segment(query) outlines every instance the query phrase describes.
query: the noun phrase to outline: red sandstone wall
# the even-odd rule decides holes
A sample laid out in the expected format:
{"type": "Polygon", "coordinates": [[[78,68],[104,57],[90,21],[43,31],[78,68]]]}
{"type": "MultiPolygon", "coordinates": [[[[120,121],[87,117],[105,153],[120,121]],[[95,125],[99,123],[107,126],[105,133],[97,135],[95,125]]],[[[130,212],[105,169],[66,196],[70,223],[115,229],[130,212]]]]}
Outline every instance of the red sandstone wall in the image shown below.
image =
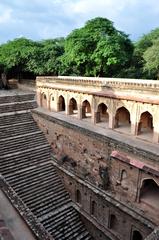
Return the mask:
{"type": "MultiPolygon", "coordinates": [[[[140,211],[141,205],[138,198],[143,176],[143,170],[122,161],[111,159],[110,156],[113,150],[117,150],[129,156],[144,162],[154,165],[156,164],[149,160],[148,155],[145,159],[145,154],[135,154],[136,149],[130,149],[125,145],[119,144],[113,140],[109,140],[98,136],[94,133],[87,133],[84,129],[80,129],[59,121],[52,118],[51,122],[44,118],[40,117],[40,115],[32,114],[37,122],[46,135],[47,138],[51,145],[54,154],[57,159],[59,164],[80,177],[85,180],[87,180],[96,186],[109,192],[117,199],[131,206],[136,206],[140,211]],[[122,170],[127,171],[127,178],[124,183],[120,180],[122,170]]],[[[142,213],[153,221],[159,224],[158,215],[154,210],[153,214],[144,207],[142,213]]],[[[146,171],[144,174],[144,178],[155,178],[146,171]]],[[[85,201],[85,207],[87,211],[90,207],[88,201],[85,201]]],[[[71,185],[70,192],[72,196],[75,191],[71,185]]],[[[106,221],[102,220],[103,221],[107,224],[106,221]]]]}

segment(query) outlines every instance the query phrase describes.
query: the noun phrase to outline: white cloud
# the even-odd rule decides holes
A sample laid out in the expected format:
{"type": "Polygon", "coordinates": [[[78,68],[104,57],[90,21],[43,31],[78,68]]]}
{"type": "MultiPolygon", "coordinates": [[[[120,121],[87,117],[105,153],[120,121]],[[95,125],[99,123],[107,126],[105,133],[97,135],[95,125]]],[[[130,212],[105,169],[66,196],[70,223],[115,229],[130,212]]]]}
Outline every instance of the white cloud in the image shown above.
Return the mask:
{"type": "Polygon", "coordinates": [[[0,19],[1,29],[0,42],[19,36],[21,34],[24,36],[34,39],[47,38],[53,38],[59,36],[65,36],[74,29],[83,26],[86,21],[95,17],[104,17],[109,19],[114,22],[115,27],[129,34],[129,33],[135,38],[158,26],[159,5],[157,0],[85,0],[32,0],[31,2],[27,0],[0,0],[0,19]]]}
{"type": "Polygon", "coordinates": [[[2,11],[0,15],[0,24],[3,24],[11,21],[12,17],[11,16],[12,10],[10,9],[6,9],[2,11]]]}

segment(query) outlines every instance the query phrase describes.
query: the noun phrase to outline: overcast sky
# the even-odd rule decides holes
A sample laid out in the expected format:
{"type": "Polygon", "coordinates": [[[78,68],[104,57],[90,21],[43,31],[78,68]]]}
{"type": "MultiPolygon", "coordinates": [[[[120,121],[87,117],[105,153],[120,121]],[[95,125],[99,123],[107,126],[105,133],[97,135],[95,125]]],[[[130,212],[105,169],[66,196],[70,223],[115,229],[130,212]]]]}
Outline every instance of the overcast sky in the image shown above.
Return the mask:
{"type": "Polygon", "coordinates": [[[118,29],[123,31],[128,34],[132,40],[136,40],[142,35],[159,26],[159,0],[0,0],[0,43],[2,43],[15,38],[23,36],[34,40],[38,40],[65,36],[70,33],[73,29],[81,27],[88,20],[98,16],[107,18],[114,22],[114,26],[118,29]]]}

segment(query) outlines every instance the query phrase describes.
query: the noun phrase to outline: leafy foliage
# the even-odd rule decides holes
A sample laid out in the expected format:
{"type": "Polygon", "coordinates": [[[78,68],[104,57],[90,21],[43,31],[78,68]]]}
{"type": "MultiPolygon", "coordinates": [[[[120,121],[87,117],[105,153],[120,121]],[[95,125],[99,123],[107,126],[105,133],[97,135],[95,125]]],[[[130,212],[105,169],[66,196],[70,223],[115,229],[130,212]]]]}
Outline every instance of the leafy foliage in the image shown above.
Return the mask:
{"type": "Polygon", "coordinates": [[[158,50],[159,52],[159,47],[158,43],[159,39],[159,28],[155,28],[157,29],[151,31],[151,32],[146,35],[143,36],[135,45],[135,53],[138,59],[139,68],[142,75],[142,78],[147,78],[156,79],[158,76],[158,70],[157,70],[159,63],[159,59],[157,55],[158,50]]]}
{"type": "Polygon", "coordinates": [[[133,46],[127,35],[115,29],[112,22],[107,19],[103,18],[95,18],[95,19],[88,21],[84,27],[79,29],[74,30],[66,39],[65,44],[65,52],[62,58],[62,62],[65,70],[64,74],[70,74],[71,72],[76,75],[95,76],[115,76],[119,72],[121,68],[125,67],[129,62],[132,56],[133,46]]]}
{"type": "Polygon", "coordinates": [[[2,77],[3,85],[7,84],[6,74],[13,72],[15,77],[20,78],[22,73],[28,72],[37,75],[67,75],[90,76],[122,77],[127,78],[159,78],[159,28],[156,29],[145,35],[137,42],[133,44],[125,33],[118,31],[110,20],[99,17],[86,22],[85,26],[74,30],[68,35],[66,39],[62,38],[49,39],[37,42],[24,38],[15,39],[4,44],[0,45],[0,70],[2,77]]]}
{"type": "Polygon", "coordinates": [[[144,61],[145,59],[144,70],[148,72],[148,75],[152,78],[159,78],[159,37],[158,40],[154,41],[152,46],[148,48],[147,49],[144,53],[143,55],[144,61]]]}

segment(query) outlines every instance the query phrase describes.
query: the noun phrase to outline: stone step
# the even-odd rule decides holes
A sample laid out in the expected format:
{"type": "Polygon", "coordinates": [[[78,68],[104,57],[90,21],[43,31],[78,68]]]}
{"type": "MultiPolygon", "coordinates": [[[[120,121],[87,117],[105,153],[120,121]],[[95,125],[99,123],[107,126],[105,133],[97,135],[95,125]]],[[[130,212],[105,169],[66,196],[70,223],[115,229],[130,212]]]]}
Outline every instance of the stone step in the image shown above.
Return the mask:
{"type": "Polygon", "coordinates": [[[55,240],[83,240],[90,240],[92,239],[83,224],[77,211],[72,206],[71,200],[68,193],[65,189],[63,184],[54,167],[51,162],[50,153],[51,153],[51,149],[43,133],[39,129],[32,117],[30,112],[25,113],[21,110],[33,109],[36,105],[34,100],[33,102],[33,96],[24,96],[21,99],[17,100],[17,98],[12,99],[0,99],[0,173],[3,174],[7,181],[20,198],[51,234],[55,240]],[[15,114],[14,111],[18,111],[15,114]]]}
{"type": "Polygon", "coordinates": [[[80,239],[84,239],[89,236],[89,234],[85,228],[78,214],[74,208],[72,207],[68,207],[68,208],[61,212],[57,212],[59,213],[54,216],[53,215],[42,221],[43,224],[46,228],[53,236],[55,239],[62,240],[67,239],[71,240],[80,239]]]}
{"type": "Polygon", "coordinates": [[[17,95],[0,97],[0,104],[8,103],[19,102],[33,100],[35,100],[35,94],[20,94],[22,95],[17,95]]]}
{"type": "Polygon", "coordinates": [[[0,114],[2,113],[6,113],[20,111],[25,110],[32,109],[37,107],[37,105],[36,101],[30,101],[25,102],[21,102],[20,104],[20,102],[12,104],[8,104],[10,103],[6,104],[2,105],[1,103],[0,107],[0,114]]]}
{"type": "Polygon", "coordinates": [[[1,127],[0,130],[0,139],[4,139],[12,136],[16,136],[20,134],[21,135],[26,134],[26,132],[30,133],[34,132],[39,131],[39,129],[36,123],[34,122],[28,122],[26,123],[25,123],[18,125],[4,127],[3,130],[1,127]]]}
{"type": "Polygon", "coordinates": [[[63,193],[64,194],[59,197],[58,198],[56,202],[56,199],[52,198],[51,197],[51,201],[50,203],[46,201],[47,202],[44,202],[42,206],[38,207],[38,205],[35,207],[30,206],[30,208],[34,214],[38,217],[42,217],[40,216],[45,215],[53,211],[54,211],[60,207],[61,207],[66,204],[67,204],[71,201],[69,197],[63,193]]]}
{"type": "Polygon", "coordinates": [[[33,213],[39,218],[40,218],[52,212],[52,211],[56,211],[57,209],[62,207],[70,203],[71,202],[70,198],[64,198],[62,199],[56,203],[55,204],[53,200],[53,206],[52,204],[51,209],[49,207],[45,206],[45,210],[43,206],[43,208],[38,210],[39,209],[33,210],[33,213]]]}
{"type": "Polygon", "coordinates": [[[38,165],[42,163],[44,163],[50,160],[50,156],[49,145],[44,145],[42,146],[41,146],[37,149],[33,149],[29,151],[25,152],[21,152],[21,153],[10,156],[5,156],[7,157],[0,158],[0,173],[7,177],[7,175],[11,174],[12,176],[15,172],[16,171],[21,170],[25,168],[30,167],[34,165],[38,165]]]}
{"type": "MultiPolygon", "coordinates": [[[[35,194],[41,190],[45,189],[46,192],[49,188],[49,192],[51,188],[54,187],[59,186],[60,181],[58,176],[54,178],[54,182],[53,183],[49,181],[51,180],[49,179],[52,179],[52,176],[51,176],[46,179],[39,185],[37,186],[36,184],[36,190],[35,188],[35,184],[29,185],[29,191],[30,191],[34,190],[34,194],[35,194]]],[[[23,188],[19,190],[19,191],[20,198],[21,196],[24,200],[25,198],[25,197],[29,198],[33,197],[31,192],[28,193],[28,189],[23,186],[23,188]]]]}
{"type": "Polygon", "coordinates": [[[10,182],[11,186],[15,187],[22,186],[23,188],[23,184],[34,184],[33,180],[35,180],[35,182],[39,180],[44,179],[44,177],[51,176],[53,179],[54,177],[55,169],[53,167],[51,163],[48,163],[42,166],[34,166],[30,169],[24,169],[24,171],[17,172],[13,174],[7,175],[6,179],[10,182]],[[17,186],[17,182],[19,183],[17,186]]]}
{"type": "Polygon", "coordinates": [[[34,121],[32,117],[31,113],[27,112],[29,113],[21,113],[13,114],[2,116],[0,116],[0,126],[4,126],[2,127],[6,126],[16,124],[22,123],[23,121],[23,123],[32,121],[33,123],[34,121]]]}
{"type": "Polygon", "coordinates": [[[42,131],[39,131],[34,133],[28,134],[28,133],[24,135],[19,137],[19,136],[15,138],[15,137],[4,139],[1,140],[0,145],[0,154],[1,156],[7,154],[16,152],[22,150],[24,150],[35,147],[40,145],[47,144],[47,140],[44,138],[43,133],[40,132],[42,131]]]}

